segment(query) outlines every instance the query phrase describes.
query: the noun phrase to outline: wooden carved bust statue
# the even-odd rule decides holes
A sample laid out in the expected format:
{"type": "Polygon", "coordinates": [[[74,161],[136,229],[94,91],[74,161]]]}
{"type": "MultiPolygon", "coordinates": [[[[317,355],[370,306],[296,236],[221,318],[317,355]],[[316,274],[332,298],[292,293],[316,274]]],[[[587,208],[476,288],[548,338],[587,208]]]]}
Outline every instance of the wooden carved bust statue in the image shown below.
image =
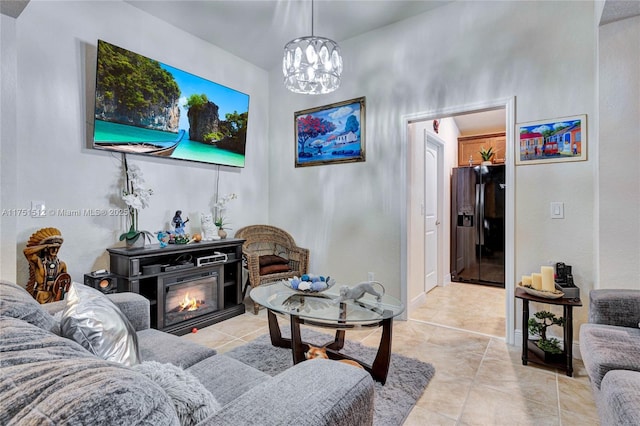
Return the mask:
{"type": "Polygon", "coordinates": [[[29,263],[29,279],[26,289],[39,303],[46,303],[63,299],[65,294],[68,289],[71,282],[71,278],[67,272],[67,265],[57,257],[59,249],[63,241],[60,231],[58,229],[49,227],[41,229],[32,234],[28,241],[26,246],[23,251],[25,256],[29,263]]]}

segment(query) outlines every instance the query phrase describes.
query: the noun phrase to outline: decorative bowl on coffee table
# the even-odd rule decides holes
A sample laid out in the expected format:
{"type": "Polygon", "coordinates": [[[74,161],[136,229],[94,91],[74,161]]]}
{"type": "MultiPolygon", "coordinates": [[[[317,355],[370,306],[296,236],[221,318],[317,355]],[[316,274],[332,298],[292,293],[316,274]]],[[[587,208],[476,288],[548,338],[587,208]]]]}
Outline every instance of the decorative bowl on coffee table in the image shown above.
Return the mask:
{"type": "Polygon", "coordinates": [[[335,280],[327,276],[312,274],[305,274],[300,277],[296,276],[282,281],[285,286],[299,293],[306,294],[315,293],[319,293],[329,289],[335,284],[335,280]]]}

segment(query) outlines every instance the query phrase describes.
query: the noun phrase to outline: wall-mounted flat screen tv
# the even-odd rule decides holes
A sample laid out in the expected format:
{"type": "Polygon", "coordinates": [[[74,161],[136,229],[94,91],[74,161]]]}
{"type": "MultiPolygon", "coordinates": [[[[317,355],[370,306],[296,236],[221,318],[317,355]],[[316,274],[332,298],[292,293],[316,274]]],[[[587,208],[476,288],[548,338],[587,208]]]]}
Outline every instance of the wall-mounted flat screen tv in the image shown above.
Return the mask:
{"type": "Polygon", "coordinates": [[[156,156],[236,167],[244,167],[249,103],[248,95],[183,71],[98,39],[93,148],[121,152],[156,156]]]}

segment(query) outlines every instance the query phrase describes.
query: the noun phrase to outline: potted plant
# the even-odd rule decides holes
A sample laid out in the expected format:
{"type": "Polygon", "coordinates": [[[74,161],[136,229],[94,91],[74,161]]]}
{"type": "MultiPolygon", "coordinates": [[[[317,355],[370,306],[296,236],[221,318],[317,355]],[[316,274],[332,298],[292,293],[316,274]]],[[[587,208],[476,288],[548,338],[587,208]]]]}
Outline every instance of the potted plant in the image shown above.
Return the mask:
{"type": "Polygon", "coordinates": [[[138,248],[143,247],[147,238],[150,242],[152,236],[150,232],[138,229],[138,222],[139,210],[148,206],[150,197],[153,193],[153,191],[144,187],[145,182],[142,176],[142,173],[139,167],[135,165],[129,165],[125,155],[123,155],[123,164],[125,183],[125,187],[122,192],[122,198],[127,205],[130,222],[130,227],[128,231],[120,235],[119,240],[121,241],[125,240],[128,248],[138,248]]]}
{"type": "Polygon", "coordinates": [[[226,209],[226,205],[228,202],[237,198],[237,195],[234,193],[228,194],[220,199],[218,199],[217,190],[216,191],[215,214],[215,218],[214,223],[218,230],[218,236],[222,239],[227,238],[227,233],[225,230],[228,223],[224,217],[223,213],[226,209]]]}
{"type": "Polygon", "coordinates": [[[528,319],[528,328],[530,336],[538,337],[532,349],[538,356],[546,362],[557,362],[562,360],[564,352],[560,345],[560,341],[556,338],[552,337],[547,337],[547,328],[554,325],[565,327],[565,319],[562,317],[556,317],[553,313],[546,311],[539,311],[534,314],[534,318],[528,319]],[[539,349],[537,352],[535,349],[539,349]]]}
{"type": "Polygon", "coordinates": [[[216,219],[214,223],[218,229],[218,235],[221,239],[225,239],[227,236],[227,232],[225,231],[226,227],[224,226],[228,224],[228,222],[226,222],[225,218],[221,216],[222,217],[216,218],[216,219]]]}
{"type": "Polygon", "coordinates": [[[479,152],[483,160],[482,165],[487,165],[492,164],[492,160],[491,160],[495,153],[493,150],[493,147],[489,147],[487,150],[485,147],[481,147],[481,149],[479,152]]]}

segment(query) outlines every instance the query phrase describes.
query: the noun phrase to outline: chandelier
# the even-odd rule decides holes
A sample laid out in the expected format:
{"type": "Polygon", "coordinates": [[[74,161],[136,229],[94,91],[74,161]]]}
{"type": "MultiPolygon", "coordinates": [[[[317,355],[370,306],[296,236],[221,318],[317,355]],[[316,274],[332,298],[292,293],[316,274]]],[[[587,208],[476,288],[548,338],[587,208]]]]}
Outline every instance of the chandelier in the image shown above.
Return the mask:
{"type": "Polygon", "coordinates": [[[342,67],[342,58],[338,44],[332,40],[322,37],[314,36],[313,29],[313,0],[312,0],[311,25],[311,36],[296,38],[285,45],[284,50],[283,64],[284,84],[286,88],[295,93],[308,94],[324,94],[332,92],[338,88],[341,80],[342,67]]]}

